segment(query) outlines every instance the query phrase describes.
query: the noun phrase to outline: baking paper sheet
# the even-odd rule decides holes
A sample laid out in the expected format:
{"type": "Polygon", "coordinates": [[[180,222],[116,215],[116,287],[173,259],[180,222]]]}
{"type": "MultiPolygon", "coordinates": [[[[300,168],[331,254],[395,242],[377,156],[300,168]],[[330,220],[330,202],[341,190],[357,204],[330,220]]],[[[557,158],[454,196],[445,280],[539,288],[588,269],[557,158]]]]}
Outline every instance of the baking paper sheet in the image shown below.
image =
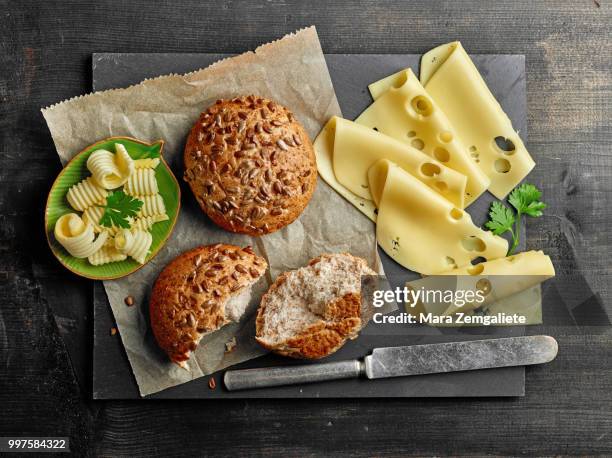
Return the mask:
{"type": "MultiPolygon", "coordinates": [[[[183,186],[182,208],[173,234],[166,245],[152,261],[135,273],[124,279],[103,282],[117,326],[142,396],[180,384],[263,354],[263,350],[254,341],[253,314],[262,292],[279,273],[305,265],[308,260],[325,252],[348,252],[366,259],[373,268],[381,272],[373,224],[320,179],[309,206],[296,222],[276,233],[257,238],[233,234],[215,227],[200,210],[188,188],[183,186]],[[195,246],[218,242],[251,245],[269,261],[270,273],[256,286],[249,311],[241,323],[229,325],[203,339],[190,360],[191,372],[171,364],[155,343],[150,331],[148,312],[149,293],[158,273],[175,256],[195,246]],[[234,351],[227,353],[225,344],[235,337],[238,344],[234,351]],[[134,296],[136,306],[127,307],[123,301],[127,295],[134,296]]],[[[146,141],[165,139],[164,156],[178,178],[182,178],[182,153],[187,135],[201,112],[219,98],[229,98],[253,93],[273,99],[291,109],[313,140],[330,116],[341,114],[315,28],[310,27],[241,55],[220,61],[205,69],[184,75],[171,75],[148,80],[129,88],[105,91],[75,98],[42,110],[63,164],[88,145],[110,136],[130,136],[146,141]]]]}

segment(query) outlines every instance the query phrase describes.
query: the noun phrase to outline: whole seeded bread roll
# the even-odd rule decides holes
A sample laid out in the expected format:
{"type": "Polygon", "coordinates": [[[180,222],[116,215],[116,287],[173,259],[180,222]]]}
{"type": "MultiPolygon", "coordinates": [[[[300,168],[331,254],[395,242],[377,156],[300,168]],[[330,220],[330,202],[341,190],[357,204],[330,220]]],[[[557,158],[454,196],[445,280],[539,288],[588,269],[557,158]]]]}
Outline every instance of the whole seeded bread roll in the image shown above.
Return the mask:
{"type": "Polygon", "coordinates": [[[242,248],[231,245],[219,244],[195,248],[180,255],[168,264],[160,274],[153,288],[150,301],[150,316],[153,333],[160,347],[169,355],[170,359],[183,367],[203,335],[214,331],[229,323],[238,321],[245,311],[250,295],[250,289],[265,272],[267,268],[266,261],[254,253],[250,247],[242,248]]]}
{"type": "Polygon", "coordinates": [[[316,185],[317,173],[315,154],[310,140],[305,130],[288,109],[270,100],[251,95],[230,100],[220,100],[203,112],[191,130],[184,152],[184,178],[192,190],[201,208],[216,224],[229,231],[254,235],[271,233],[293,222],[302,212],[311,198],[316,185]]]}
{"type": "Polygon", "coordinates": [[[306,267],[281,274],[262,298],[256,321],[256,339],[262,346],[279,354],[296,358],[319,359],[336,351],[350,338],[355,338],[361,328],[361,275],[377,275],[368,266],[365,260],[343,252],[343,254],[324,254],[310,261],[306,267]]]}

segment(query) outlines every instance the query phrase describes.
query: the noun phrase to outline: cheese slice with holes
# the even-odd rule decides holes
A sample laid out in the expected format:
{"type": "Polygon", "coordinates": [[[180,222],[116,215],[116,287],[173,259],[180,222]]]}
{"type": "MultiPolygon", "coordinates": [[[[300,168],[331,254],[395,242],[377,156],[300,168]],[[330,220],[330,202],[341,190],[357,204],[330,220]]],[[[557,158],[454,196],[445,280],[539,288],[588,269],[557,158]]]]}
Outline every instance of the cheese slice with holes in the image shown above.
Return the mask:
{"type": "Polygon", "coordinates": [[[466,182],[466,177],[419,151],[392,138],[350,121],[335,117],[330,122],[335,128],[333,132],[334,139],[331,161],[335,179],[349,191],[361,199],[372,200],[368,186],[367,170],[377,161],[382,158],[390,159],[408,172],[459,207],[463,207],[466,182]]]}
{"type": "Polygon", "coordinates": [[[528,290],[555,276],[555,270],[550,258],[541,251],[529,251],[514,255],[477,264],[473,266],[465,266],[439,275],[448,276],[457,276],[457,289],[465,291],[471,290],[476,291],[480,290],[484,295],[484,301],[476,304],[466,304],[462,307],[452,306],[448,307],[443,314],[451,315],[460,311],[464,312],[473,310],[479,307],[485,307],[528,290]]]}
{"type": "MultiPolygon", "coordinates": [[[[523,318],[524,322],[518,321],[495,324],[501,326],[542,324],[542,295],[540,283],[529,288],[502,298],[491,295],[486,297],[482,303],[478,300],[458,306],[440,300],[434,293],[429,302],[418,301],[416,305],[412,302],[404,304],[406,312],[414,316],[417,322],[439,327],[483,326],[482,322],[466,323],[465,320],[453,319],[449,322],[445,320],[451,316],[460,317],[455,315],[460,312],[466,315],[473,315],[478,308],[486,315],[492,316],[502,314],[518,316],[523,318]],[[443,318],[437,322],[423,319],[429,314],[443,318]],[[490,296],[493,301],[488,301],[490,296]]],[[[474,277],[451,277],[429,276],[424,279],[409,283],[405,287],[418,290],[447,292],[445,291],[470,291],[470,286],[462,283],[465,279],[474,279],[474,277]]],[[[512,277],[504,277],[509,283],[512,277]]],[[[497,275],[496,280],[501,278],[497,275]]]]}
{"type": "Polygon", "coordinates": [[[490,190],[497,198],[502,199],[527,176],[535,164],[519,136],[512,126],[510,120],[488,88],[485,82],[460,42],[452,42],[438,47],[424,54],[421,60],[421,70],[420,79],[427,92],[447,116],[465,145],[482,170],[491,180],[490,190]]]}
{"type": "Polygon", "coordinates": [[[401,168],[384,158],[370,168],[368,174],[371,192],[378,207],[377,238],[379,244],[387,254],[400,264],[410,270],[427,275],[433,275],[456,267],[468,265],[475,258],[482,257],[488,260],[504,257],[508,248],[508,242],[502,238],[479,228],[473,224],[470,215],[448,201],[401,168]]]}
{"type": "Polygon", "coordinates": [[[529,251],[510,256],[459,268],[407,283],[407,287],[416,290],[422,289],[432,291],[471,291],[480,295],[483,299],[456,304],[436,302],[420,302],[416,304],[407,305],[407,312],[412,313],[430,313],[441,316],[449,316],[461,312],[470,312],[478,308],[488,309],[489,314],[503,312],[507,314],[514,313],[525,316],[529,324],[541,321],[541,314],[534,313],[541,306],[539,288],[541,283],[555,276],[555,270],[550,258],[541,251],[529,251]]]}
{"type": "Polygon", "coordinates": [[[336,128],[336,122],[338,118],[334,116],[327,123],[318,135],[313,144],[315,152],[318,172],[323,179],[336,191],[372,221],[376,222],[377,218],[376,213],[376,208],[372,200],[360,197],[350,191],[337,180],[333,168],[333,157],[336,128]]]}
{"type": "Polygon", "coordinates": [[[490,180],[478,166],[458,136],[450,122],[436,103],[427,93],[411,70],[407,69],[396,74],[392,86],[375,100],[355,121],[422,151],[447,166],[461,173],[467,177],[465,196],[465,205],[467,206],[479,197],[490,186],[490,180]]]}
{"type": "Polygon", "coordinates": [[[406,78],[405,76],[407,71],[412,71],[408,68],[399,71],[368,85],[368,88],[373,100],[376,100],[390,89],[395,87],[396,88],[401,87],[404,83],[406,78]]]}
{"type": "MultiPolygon", "coordinates": [[[[533,251],[533,250],[506,257],[480,263],[473,266],[465,266],[439,274],[441,275],[461,275],[482,276],[486,275],[505,276],[542,276],[547,278],[551,278],[555,276],[555,271],[551,259],[541,251],[533,251]]],[[[533,286],[533,283],[523,288],[517,287],[514,292],[533,286]]]]}

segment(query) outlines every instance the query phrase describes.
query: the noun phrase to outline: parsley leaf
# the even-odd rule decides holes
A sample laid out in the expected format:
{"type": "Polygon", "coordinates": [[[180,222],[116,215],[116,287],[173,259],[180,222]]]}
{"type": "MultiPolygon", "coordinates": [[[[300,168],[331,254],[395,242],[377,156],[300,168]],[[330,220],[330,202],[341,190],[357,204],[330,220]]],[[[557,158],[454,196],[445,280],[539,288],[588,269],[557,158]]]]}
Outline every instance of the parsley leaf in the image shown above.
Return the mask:
{"type": "Polygon", "coordinates": [[[490,220],[484,225],[496,235],[500,235],[506,232],[510,232],[512,236],[512,244],[507,255],[511,255],[519,243],[520,235],[521,216],[525,215],[533,217],[539,217],[543,215],[542,211],[548,206],[540,200],[542,193],[537,187],[531,184],[524,183],[513,190],[508,197],[508,201],[516,210],[516,216],[512,209],[500,202],[493,202],[489,214],[490,220]]]}
{"type": "Polygon", "coordinates": [[[511,193],[508,200],[512,206],[514,206],[518,212],[534,217],[538,217],[542,215],[542,210],[546,208],[546,204],[540,201],[541,193],[534,185],[525,183],[514,189],[511,193]]]}
{"type": "Polygon", "coordinates": [[[485,225],[489,229],[496,235],[500,235],[508,231],[512,231],[512,227],[515,222],[515,217],[513,211],[501,202],[493,202],[489,213],[490,219],[485,225]]]}
{"type": "Polygon", "coordinates": [[[107,227],[114,227],[130,228],[130,224],[127,218],[135,217],[142,206],[143,202],[131,196],[127,195],[121,190],[110,193],[107,197],[104,212],[100,220],[100,225],[107,227]]]}
{"type": "Polygon", "coordinates": [[[537,217],[542,216],[543,212],[541,211],[547,207],[546,203],[540,202],[532,202],[521,212],[529,216],[533,217],[537,217]]]}

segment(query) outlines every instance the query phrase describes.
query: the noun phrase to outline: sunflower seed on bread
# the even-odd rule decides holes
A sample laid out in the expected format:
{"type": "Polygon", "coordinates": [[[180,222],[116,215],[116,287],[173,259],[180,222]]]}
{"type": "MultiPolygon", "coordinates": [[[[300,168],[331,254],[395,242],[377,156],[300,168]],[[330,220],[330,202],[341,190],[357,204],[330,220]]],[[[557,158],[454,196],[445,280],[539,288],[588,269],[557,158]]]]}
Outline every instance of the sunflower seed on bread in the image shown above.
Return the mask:
{"type": "Polygon", "coordinates": [[[217,330],[226,324],[238,321],[245,311],[249,301],[251,288],[267,270],[267,263],[263,258],[255,254],[250,247],[242,248],[232,245],[219,244],[195,248],[180,255],[168,264],[160,274],[153,288],[150,301],[150,316],[153,333],[159,345],[168,355],[173,362],[185,367],[191,352],[195,350],[202,336],[217,330]]]}
{"type": "Polygon", "coordinates": [[[338,350],[348,339],[356,337],[361,327],[361,275],[376,275],[364,260],[346,253],[340,254],[324,254],[310,261],[308,266],[281,274],[264,295],[259,306],[256,322],[256,339],[263,347],[282,355],[297,358],[316,359],[324,357],[338,350]]]}

